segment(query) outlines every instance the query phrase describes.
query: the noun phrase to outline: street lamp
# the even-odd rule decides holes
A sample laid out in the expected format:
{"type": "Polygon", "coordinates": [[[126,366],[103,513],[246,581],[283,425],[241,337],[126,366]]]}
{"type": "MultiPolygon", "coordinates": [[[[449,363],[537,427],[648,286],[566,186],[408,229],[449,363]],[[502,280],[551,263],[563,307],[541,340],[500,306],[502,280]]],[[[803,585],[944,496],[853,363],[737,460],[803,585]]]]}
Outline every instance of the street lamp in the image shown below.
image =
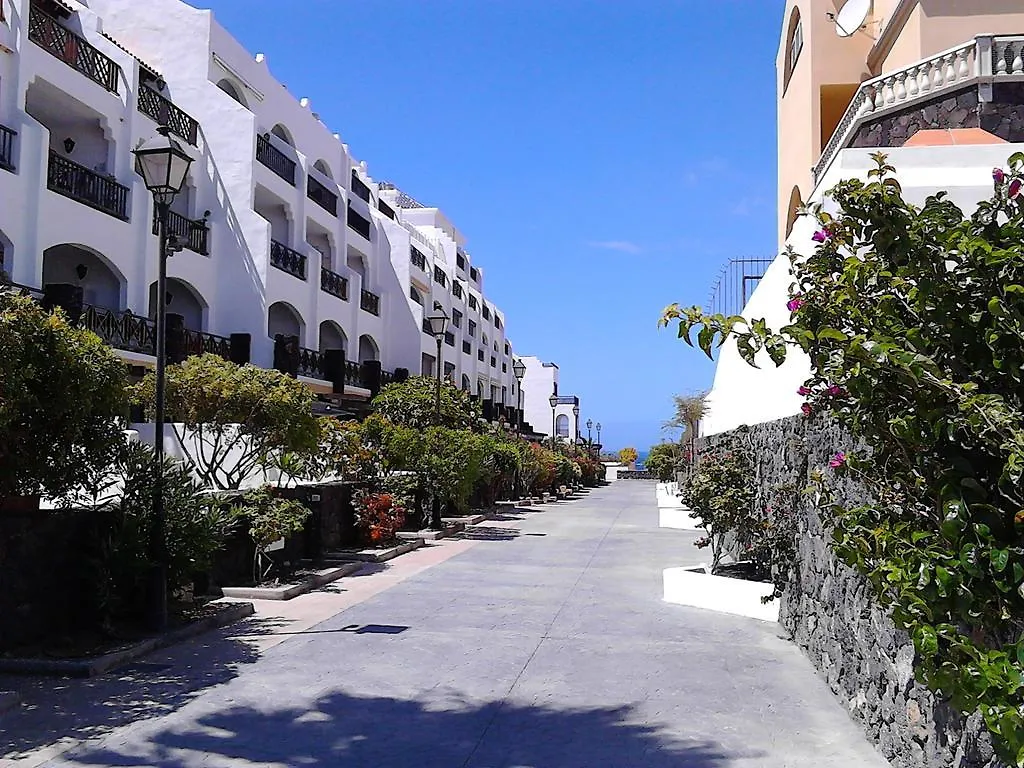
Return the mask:
{"type": "Polygon", "coordinates": [[[555,450],[556,440],[556,410],[558,403],[558,397],[553,393],[549,398],[549,403],[552,409],[552,427],[551,438],[552,450],[555,450]]]}
{"type": "Polygon", "coordinates": [[[573,441],[574,445],[578,442],[579,436],[579,417],[580,409],[578,403],[575,403],[572,411],[574,415],[574,439],[573,441]]]}
{"type": "Polygon", "coordinates": [[[597,442],[599,447],[601,447],[601,431],[602,427],[599,421],[595,426],[597,434],[597,442]]]}
{"type": "Polygon", "coordinates": [[[168,217],[171,203],[182,188],[193,160],[169,134],[169,129],[163,125],[158,130],[159,136],[147,141],[133,151],[136,159],[136,170],[153,196],[157,214],[159,241],[156,313],[156,356],[155,433],[154,437],[155,469],[153,500],[153,516],[149,542],[151,566],[150,596],[151,620],[154,629],[163,630],[167,623],[167,596],[166,547],[164,539],[164,501],[163,496],[166,340],[166,262],[169,255],[168,238],[168,217]]]}
{"type": "Polygon", "coordinates": [[[517,434],[521,433],[522,421],[522,381],[525,375],[526,370],[526,366],[521,359],[516,359],[513,363],[513,372],[517,382],[517,420],[516,428],[517,434]]]}
{"type": "MultiPolygon", "coordinates": [[[[437,346],[436,367],[435,414],[435,423],[437,427],[441,425],[441,374],[443,365],[442,354],[442,346],[449,318],[440,302],[434,302],[434,313],[426,318],[430,332],[435,338],[437,346]]],[[[441,519],[440,500],[435,492],[433,500],[430,526],[436,530],[441,530],[443,525],[441,519]]]]}
{"type": "Polygon", "coordinates": [[[586,426],[588,430],[588,446],[592,446],[591,431],[593,425],[593,421],[589,418],[586,423],[586,426]]]}

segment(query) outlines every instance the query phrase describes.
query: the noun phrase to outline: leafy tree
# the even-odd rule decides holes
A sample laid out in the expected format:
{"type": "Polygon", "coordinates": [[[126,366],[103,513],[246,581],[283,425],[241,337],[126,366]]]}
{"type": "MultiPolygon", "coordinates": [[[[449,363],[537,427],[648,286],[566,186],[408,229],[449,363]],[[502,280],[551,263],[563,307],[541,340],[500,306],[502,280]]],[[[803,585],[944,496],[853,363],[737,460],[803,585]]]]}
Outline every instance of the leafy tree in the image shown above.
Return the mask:
{"type": "Polygon", "coordinates": [[[475,435],[467,430],[455,430],[442,427],[432,427],[421,433],[421,454],[418,458],[417,470],[420,474],[426,492],[443,503],[450,502],[460,511],[467,511],[469,499],[473,488],[481,474],[483,458],[480,442],[475,435]]]}
{"type": "Polygon", "coordinates": [[[502,493],[510,493],[515,480],[522,468],[521,454],[514,440],[493,435],[479,435],[477,439],[477,446],[480,456],[480,473],[477,485],[482,489],[483,503],[490,507],[502,493]]]}
{"type": "Polygon", "coordinates": [[[631,447],[621,449],[618,455],[618,461],[627,466],[631,466],[638,460],[638,453],[636,449],[631,447]]]}
{"type": "Polygon", "coordinates": [[[441,394],[440,424],[436,418],[436,382],[433,378],[420,376],[410,378],[403,382],[385,385],[371,403],[375,412],[397,425],[421,429],[433,426],[441,426],[451,429],[464,429],[479,430],[482,413],[478,404],[470,398],[469,393],[442,381],[441,394]]]}
{"type": "Polygon", "coordinates": [[[235,518],[244,520],[248,526],[248,531],[255,544],[255,551],[253,565],[253,582],[258,583],[265,578],[273,566],[272,562],[265,566],[266,554],[270,546],[280,540],[303,530],[311,511],[297,500],[283,498],[275,494],[270,485],[247,491],[232,507],[232,514],[235,518]]]}
{"type": "MultiPolygon", "coordinates": [[[[320,437],[318,422],[312,414],[312,395],[305,385],[279,371],[232,363],[212,354],[191,357],[166,369],[166,414],[183,448],[189,466],[207,487],[219,489],[236,489],[257,470],[265,470],[278,462],[282,453],[309,454],[316,446],[320,437]]],[[[150,371],[135,389],[132,397],[151,414],[155,400],[155,375],[150,371]]]]}
{"type": "Polygon", "coordinates": [[[122,438],[123,426],[118,422],[127,412],[125,364],[93,333],[72,327],[61,312],[47,313],[38,303],[7,288],[0,288],[0,497],[44,495],[55,499],[88,481],[91,474],[105,463],[122,438]]]}
{"type": "Polygon", "coordinates": [[[645,462],[645,467],[656,474],[661,482],[671,482],[683,460],[683,453],[682,448],[678,443],[667,442],[657,444],[651,447],[645,462]]]}
{"type": "Polygon", "coordinates": [[[730,335],[743,358],[754,365],[759,355],[780,365],[795,346],[809,357],[813,374],[801,388],[805,413],[830,413],[867,451],[838,452],[820,478],[824,514],[832,516],[836,553],[865,576],[882,603],[891,607],[894,621],[914,639],[919,677],[965,713],[981,712],[1004,762],[1024,766],[1024,646],[1019,621],[1024,609],[1024,342],[1024,153],[1011,156],[1008,170],[994,169],[994,194],[968,218],[942,193],[929,197],[921,208],[906,202],[892,168],[880,153],[867,181],[846,180],[830,191],[837,213],[815,206],[805,212],[818,220],[815,252],[803,257],[791,252],[794,280],[789,301],[791,324],[773,332],[764,321],[704,314],[699,308],[668,307],[661,322],[679,321],[679,334],[686,339],[697,329],[697,344],[708,355],[730,335]],[[830,472],[855,477],[866,491],[866,502],[852,507],[831,494],[830,472]]]}

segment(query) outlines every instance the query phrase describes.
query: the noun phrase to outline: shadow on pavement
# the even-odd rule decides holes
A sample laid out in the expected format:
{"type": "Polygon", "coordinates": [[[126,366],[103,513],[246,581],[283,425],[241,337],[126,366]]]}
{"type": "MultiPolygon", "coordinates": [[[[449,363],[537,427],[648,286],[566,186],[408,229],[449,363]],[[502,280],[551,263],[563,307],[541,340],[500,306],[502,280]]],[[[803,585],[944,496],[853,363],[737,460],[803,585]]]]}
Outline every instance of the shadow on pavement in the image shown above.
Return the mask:
{"type": "Polygon", "coordinates": [[[521,535],[519,529],[484,525],[480,523],[450,537],[456,540],[510,541],[521,535]]]}
{"type": "Polygon", "coordinates": [[[322,768],[348,766],[440,768],[517,766],[536,768],[622,768],[641,765],[647,768],[724,768],[741,755],[728,754],[719,745],[704,741],[678,741],[659,737],[655,727],[640,723],[630,707],[567,710],[494,703],[480,704],[457,700],[427,708],[418,702],[382,697],[356,697],[337,690],[301,709],[236,707],[207,714],[190,723],[180,723],[135,736],[136,752],[128,745],[80,749],[64,757],[68,765],[131,766],[146,765],[167,768],[192,768],[202,765],[253,766],[271,764],[322,768]]]}
{"type": "Polygon", "coordinates": [[[4,688],[12,688],[22,693],[23,705],[0,716],[0,758],[11,758],[65,739],[79,740],[96,738],[116,728],[141,719],[164,716],[176,711],[208,689],[234,679],[241,667],[259,660],[259,654],[243,638],[269,634],[282,623],[274,619],[252,618],[147,656],[127,666],[87,680],[75,680],[47,677],[0,676],[4,688]]]}

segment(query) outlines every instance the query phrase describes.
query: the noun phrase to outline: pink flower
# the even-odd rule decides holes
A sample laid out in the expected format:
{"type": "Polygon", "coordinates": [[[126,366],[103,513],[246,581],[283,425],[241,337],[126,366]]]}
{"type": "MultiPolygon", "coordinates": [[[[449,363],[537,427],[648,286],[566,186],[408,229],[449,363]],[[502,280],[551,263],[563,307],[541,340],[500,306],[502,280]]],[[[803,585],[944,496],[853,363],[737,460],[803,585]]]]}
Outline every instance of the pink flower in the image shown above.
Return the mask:
{"type": "Polygon", "coordinates": [[[827,228],[822,230],[816,231],[812,236],[812,241],[819,243],[823,243],[830,239],[831,234],[827,228]]]}
{"type": "Polygon", "coordinates": [[[838,468],[845,464],[846,460],[846,456],[844,452],[839,452],[829,461],[829,466],[834,469],[838,468]]]}
{"type": "Polygon", "coordinates": [[[813,411],[812,407],[809,403],[805,403],[801,405],[801,410],[803,414],[809,416],[813,411]]]}
{"type": "Polygon", "coordinates": [[[794,312],[800,309],[804,304],[804,300],[798,297],[795,297],[788,302],[786,306],[789,311],[794,312]]]}
{"type": "Polygon", "coordinates": [[[803,396],[807,396],[812,393],[809,388],[805,386],[798,387],[797,394],[803,396]]]}
{"type": "Polygon", "coordinates": [[[1021,190],[1022,183],[1021,179],[1017,178],[1012,181],[1011,182],[1008,189],[1008,197],[1011,199],[1015,198],[1020,192],[1021,190]]]}
{"type": "Polygon", "coordinates": [[[1002,184],[1005,180],[1005,173],[1002,169],[997,167],[993,169],[992,174],[993,179],[996,184],[1002,184]]]}
{"type": "Polygon", "coordinates": [[[826,394],[835,397],[845,396],[846,392],[842,388],[837,385],[833,384],[826,389],[826,394]]]}

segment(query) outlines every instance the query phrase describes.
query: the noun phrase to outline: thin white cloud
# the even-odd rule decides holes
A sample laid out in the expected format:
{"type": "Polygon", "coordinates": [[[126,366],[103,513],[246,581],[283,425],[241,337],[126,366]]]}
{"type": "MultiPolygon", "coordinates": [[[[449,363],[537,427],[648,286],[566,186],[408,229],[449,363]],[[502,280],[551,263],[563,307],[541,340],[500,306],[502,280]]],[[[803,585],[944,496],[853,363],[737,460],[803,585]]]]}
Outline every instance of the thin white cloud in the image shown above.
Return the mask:
{"type": "Polygon", "coordinates": [[[727,175],[730,169],[730,164],[724,159],[720,157],[711,157],[700,161],[684,171],[682,176],[684,184],[691,186],[695,186],[700,183],[710,181],[727,175]]]}
{"type": "Polygon", "coordinates": [[[731,209],[732,214],[741,217],[747,217],[759,214],[769,209],[771,203],[767,198],[759,196],[742,197],[734,203],[731,209]]]}
{"type": "Polygon", "coordinates": [[[591,247],[631,254],[638,254],[642,252],[642,248],[638,245],[629,241],[592,241],[587,244],[591,247]]]}

